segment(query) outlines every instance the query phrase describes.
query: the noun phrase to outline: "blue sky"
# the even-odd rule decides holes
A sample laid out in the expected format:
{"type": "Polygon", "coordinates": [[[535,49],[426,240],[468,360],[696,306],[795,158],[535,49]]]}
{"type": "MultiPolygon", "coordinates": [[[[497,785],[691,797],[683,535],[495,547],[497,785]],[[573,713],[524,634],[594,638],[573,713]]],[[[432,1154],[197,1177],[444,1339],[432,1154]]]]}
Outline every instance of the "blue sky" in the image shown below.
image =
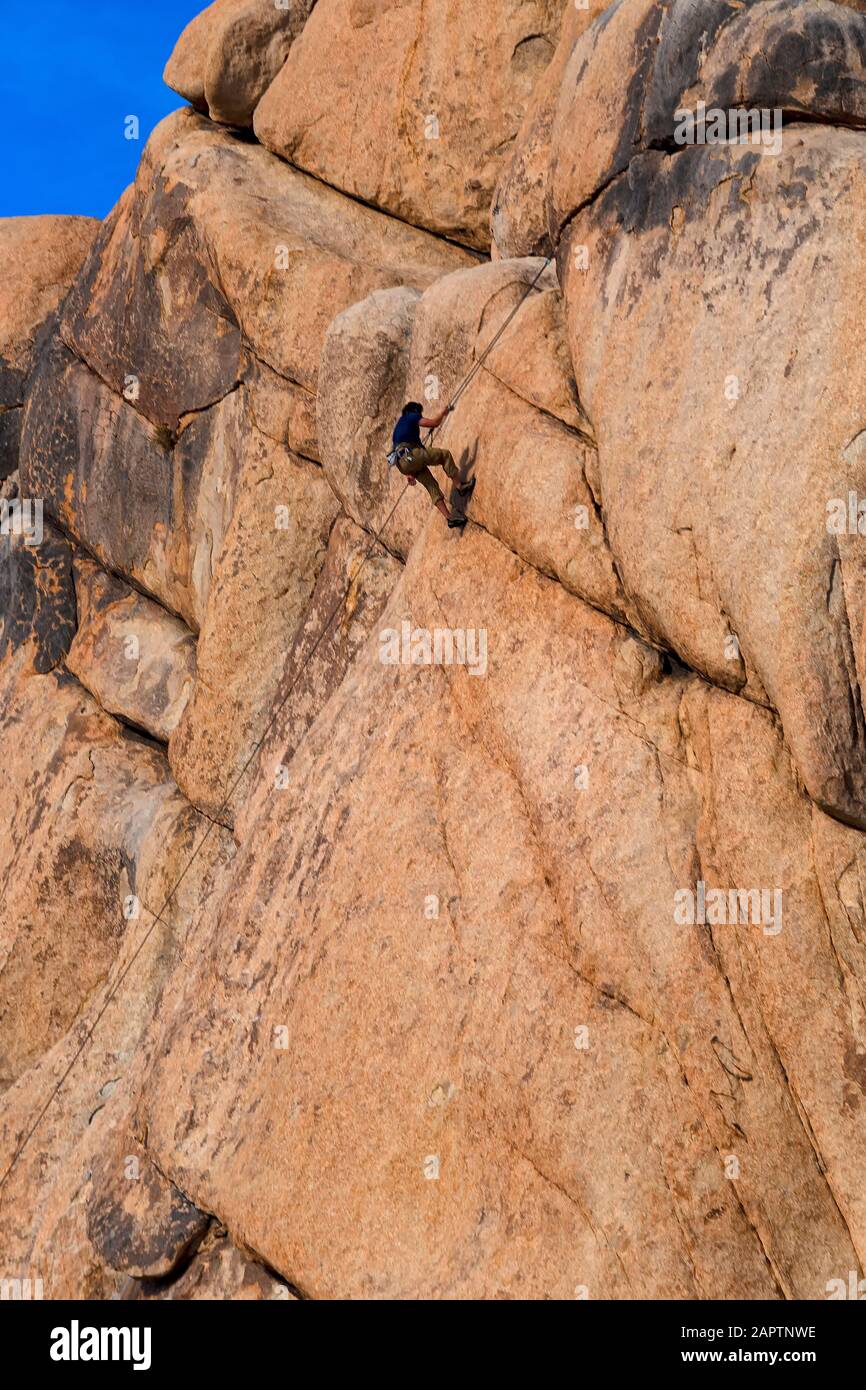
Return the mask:
{"type": "Polygon", "coordinates": [[[0,216],[46,213],[78,213],[104,218],[133,177],[149,132],[167,114],[185,103],[162,83],[162,71],[175,41],[188,21],[206,5],[208,0],[30,0],[29,4],[10,6],[3,29],[2,69],[3,115],[0,121],[0,216]],[[140,140],[124,138],[124,120],[129,115],[139,116],[140,140]]]}

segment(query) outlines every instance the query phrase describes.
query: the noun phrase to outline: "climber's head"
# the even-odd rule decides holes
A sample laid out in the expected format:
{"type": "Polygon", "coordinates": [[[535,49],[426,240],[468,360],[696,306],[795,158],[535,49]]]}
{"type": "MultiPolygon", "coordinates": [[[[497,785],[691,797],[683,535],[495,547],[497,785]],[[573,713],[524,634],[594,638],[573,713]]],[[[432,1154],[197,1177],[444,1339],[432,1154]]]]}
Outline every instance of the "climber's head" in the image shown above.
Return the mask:
{"type": "Polygon", "coordinates": [[[402,415],[408,415],[412,414],[423,415],[423,404],[416,402],[409,402],[403,406],[402,415]]]}

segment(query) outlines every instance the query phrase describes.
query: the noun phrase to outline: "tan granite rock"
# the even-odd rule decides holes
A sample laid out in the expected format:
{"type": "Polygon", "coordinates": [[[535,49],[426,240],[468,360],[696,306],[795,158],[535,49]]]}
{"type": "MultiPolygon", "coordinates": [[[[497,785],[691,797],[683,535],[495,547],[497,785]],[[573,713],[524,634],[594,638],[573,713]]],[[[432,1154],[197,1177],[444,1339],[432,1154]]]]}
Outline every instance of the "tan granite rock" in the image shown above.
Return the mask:
{"type": "Polygon", "coordinates": [[[220,0],[216,0],[191,21],[178,40],[163,75],[165,83],[214,121],[240,126],[250,126],[256,105],[282,66],[295,38],[300,32],[316,0],[220,0]]]}
{"type": "MultiPolygon", "coordinates": [[[[0,1024],[3,1094],[0,1104],[0,1241],[7,1273],[39,1280],[44,1298],[116,1296],[122,1281],[90,1240],[87,1217],[93,1171],[129,1124],[125,1079],[157,1008],[160,989],[177,962],[180,943],[195,910],[207,911],[208,893],[233,852],[229,835],[197,815],[176,790],[163,755],[105,714],[82,687],[67,673],[36,674],[44,647],[41,612],[35,610],[31,640],[25,639],[26,605],[18,614],[18,638],[0,665],[2,701],[0,794],[6,815],[0,850],[0,1024]]],[[[148,1199],[148,1232],[153,1240],[155,1214],[148,1199]]]]}
{"type": "Polygon", "coordinates": [[[92,562],[78,556],[75,563],[78,629],[66,658],[66,666],[107,712],[167,743],[189,700],[196,676],[196,638],[182,622],[127,585],[112,577],[92,562]]]}
{"type": "Polygon", "coordinates": [[[42,324],[56,310],[81,266],[99,225],[96,219],[70,216],[0,217],[0,263],[4,267],[0,289],[0,481],[15,470],[25,381],[32,365],[36,335],[42,324]]]}
{"type": "Polygon", "coordinates": [[[133,190],[128,190],[102,229],[61,318],[64,341],[113,389],[155,424],[176,432],[181,417],[213,404],[235,386],[243,373],[242,346],[291,382],[314,391],[320,348],[329,320],[343,308],[377,288],[405,283],[423,288],[445,271],[475,262],[471,254],[347,199],[268,153],[186,109],[166,118],[150,136],[133,190]]]}
{"type": "Polygon", "coordinates": [[[860,134],[814,126],[788,126],[780,158],[745,147],[691,147],[673,156],[649,152],[571,225],[560,258],[577,383],[598,438],[599,496],[622,583],[648,634],[720,685],[770,704],[778,711],[800,775],[815,803],[844,820],[866,826],[866,733],[862,719],[864,567],[855,517],[851,535],[849,494],[863,495],[863,382],[855,364],[839,371],[840,353],[861,310],[863,266],[853,251],[859,226],[860,134]]]}
{"type": "Polygon", "coordinates": [[[220,550],[214,556],[215,575],[197,646],[197,679],[193,695],[170,739],[169,758],[177,783],[194,804],[229,825],[234,809],[224,805],[266,728],[280,677],[325,557],[330,530],[338,511],[338,502],[317,466],[294,456],[252,427],[244,430],[239,441],[239,498],[220,550]]]}
{"type": "Polygon", "coordinates": [[[408,352],[419,293],[407,287],[376,292],[335,317],[325,338],[320,367],[320,389],[317,401],[317,427],[322,464],[327,481],[351,518],[377,535],[384,531],[385,544],[404,557],[419,532],[423,512],[419,505],[412,515],[405,501],[399,502],[406,481],[387,465],[394,425],[407,399],[424,400],[422,385],[408,378],[408,352]]]}
{"type": "Polygon", "coordinates": [[[316,581],[315,590],[291,646],[273,702],[274,717],[263,744],[249,770],[248,780],[243,789],[241,814],[234,822],[235,837],[240,841],[254,831],[262,807],[284,786],[290,761],[307,730],[341,684],[362,645],[366,641],[402,571],[401,565],[383,546],[344,515],[339,517],[331,530],[326,557],[316,581]]]}
{"type": "Polygon", "coordinates": [[[217,405],[193,415],[177,440],[155,428],[55,338],[39,361],[28,394],[22,438],[22,486],[29,495],[43,498],[46,509],[106,567],[131,579],[196,630],[202,621],[212,578],[212,559],[228,527],[234,503],[237,449],[226,445],[238,437],[241,403],[238,391],[230,391],[217,405]],[[118,476],[124,477],[124,488],[117,487],[118,476]]]}
{"type": "Polygon", "coordinates": [[[11,404],[6,387],[8,373],[16,372],[19,388],[30,366],[36,333],[41,325],[58,306],[81,267],[99,226],[95,218],[69,216],[37,216],[31,217],[0,218],[0,245],[4,269],[3,282],[0,288],[0,360],[3,370],[2,405],[11,404]]]}
{"type": "Polygon", "coordinates": [[[87,1209],[88,1236],[96,1251],[107,1267],[140,1279],[166,1278],[199,1247],[210,1223],[209,1217],[194,1206],[155,1169],[143,1145],[133,1136],[121,1130],[115,1134],[113,1144],[99,1155],[92,1174],[93,1194],[87,1209]]]}
{"type": "MultiPolygon", "coordinates": [[[[212,910],[213,897],[232,852],[231,836],[217,827],[194,817],[192,835],[175,836],[165,824],[155,825],[157,845],[150,847],[141,871],[148,900],[160,915],[157,919],[145,918],[140,931],[124,933],[106,977],[69,1029],[0,1099],[0,1163],[4,1180],[0,1217],[0,1237],[7,1271],[29,1271],[43,1281],[45,1299],[120,1297],[129,1278],[109,1267],[93,1245],[88,1231],[89,1206],[95,1198],[93,1174],[122,1137],[125,1156],[138,1160],[145,1134],[131,1128],[131,1096],[147,1050],[147,1031],[158,1014],[164,982],[178,966],[180,942],[194,916],[212,910]]],[[[139,1241],[155,1228],[155,1215],[138,1229],[139,1241]]]]}
{"type": "Polygon", "coordinates": [[[6,1086],[65,1033],[103,981],[127,934],[142,931],[147,914],[161,911],[157,899],[163,875],[192,842],[200,820],[174,787],[165,758],[154,746],[127,734],[68,673],[36,675],[28,668],[26,644],[0,667],[3,711],[0,785],[5,813],[0,866],[0,957],[3,986],[0,1010],[0,1077],[6,1086]]]}
{"type": "Polygon", "coordinates": [[[827,1280],[856,1265],[865,1230],[858,1163],[866,1120],[856,1081],[845,1109],[838,1089],[863,1034],[848,991],[862,974],[856,873],[831,891],[831,940],[822,899],[861,837],[813,811],[794,781],[773,719],[754,705],[684,674],[666,675],[660,657],[473,528],[455,546],[445,530],[429,527],[360,658],[294,754],[286,787],[275,792],[235,860],[223,909],[190,940],[186,979],[172,982],[139,1112],[161,1170],[308,1296],[405,1297],[624,1297],[822,1297],[827,1280]],[[487,629],[486,661],[460,667],[382,661],[400,626],[487,629]],[[766,889],[766,916],[689,926],[678,905],[704,881],[710,889],[766,889]],[[194,1045],[188,1044],[190,1009],[198,1016],[194,1045]],[[748,765],[724,750],[749,747],[748,765]]]}
{"type": "MultiPolygon", "coordinates": [[[[577,40],[607,7],[607,0],[587,0],[580,6],[571,1],[564,8],[558,44],[549,66],[536,83],[529,106],[500,176],[491,207],[491,241],[496,256],[502,259],[549,254],[552,249],[548,228],[547,193],[551,133],[563,76],[577,40]]],[[[597,113],[587,110],[586,121],[594,121],[597,113]]]]}
{"type": "Polygon", "coordinates": [[[351,201],[187,111],[162,122],[147,146],[137,183],[107,221],[63,313],[62,338],[45,343],[29,394],[23,432],[22,489],[45,500],[47,509],[106,566],[134,580],[195,630],[203,623],[216,555],[232,519],[240,451],[236,442],[252,419],[271,439],[313,459],[319,454],[313,423],[320,348],[333,314],[379,287],[407,284],[422,289],[446,270],[475,263],[475,257],[351,201]]]}
{"type": "Polygon", "coordinates": [[[25,397],[20,473],[0,480],[0,501],[43,499],[44,536],[0,538],[0,1231],[4,1275],[41,1278],[47,1299],[821,1299],[866,1263],[866,792],[863,370],[861,366],[865,6],[811,0],[619,0],[595,14],[552,3],[320,0],[252,118],[283,159],[215,120],[248,121],[281,43],[273,14],[221,0],[185,33],[169,68],[211,120],[186,110],[162,122],[54,322],[38,331],[25,397]],[[410,396],[435,413],[475,373],[437,437],[478,480],[462,536],[384,464],[395,415],[410,396]],[[780,143],[677,144],[678,114],[702,99],[783,109],[780,143]],[[115,658],[130,625],[149,637],[132,676],[115,658]],[[442,238],[483,245],[496,181],[492,264],[442,238]]]}
{"type": "Polygon", "coordinates": [[[406,480],[385,464],[393,426],[406,397],[423,401],[431,417],[455,396],[470,372],[475,373],[433,443],[451,450],[462,475],[477,477],[470,515],[516,552],[598,606],[621,617],[628,612],[605,536],[604,520],[594,496],[596,453],[589,424],[578,400],[570,365],[562,302],[553,274],[538,258],[493,263],[441,278],[419,299],[406,289],[375,295],[333,320],[323,354],[318,428],[325,474],[352,516],[378,534],[384,526],[384,542],[405,557],[431,513],[429,498],[420,486],[403,494],[406,480]]]}
{"type": "Polygon", "coordinates": [[[284,1282],[274,1277],[258,1262],[248,1258],[217,1228],[207,1235],[189,1265],[180,1276],[167,1285],[148,1285],[145,1281],[136,1289],[130,1280],[119,1296],[130,1299],[177,1301],[193,1300],[220,1301],[295,1301],[296,1296],[284,1282]]]}
{"type": "Polygon", "coordinates": [[[386,0],[319,0],[287,60],[255,111],[254,129],[261,143],[324,181],[412,223],[477,248],[489,246],[489,205],[504,155],[515,138],[534,89],[552,60],[565,0],[492,0],[483,23],[472,0],[386,0]]]}
{"type": "MultiPolygon", "coordinates": [[[[776,110],[789,117],[799,113],[829,124],[866,125],[866,18],[829,0],[653,0],[622,0],[609,6],[574,46],[562,80],[552,132],[548,194],[549,229],[555,245],[568,219],[627,169],[635,155],[654,149],[683,150],[676,133],[687,134],[677,112],[696,112],[701,99],[709,110],[765,110],[770,128],[754,150],[775,146],[773,127],[776,110]]],[[[712,119],[704,129],[709,142],[722,132],[712,119]]],[[[704,146],[719,153],[718,144],[704,146]]]]}

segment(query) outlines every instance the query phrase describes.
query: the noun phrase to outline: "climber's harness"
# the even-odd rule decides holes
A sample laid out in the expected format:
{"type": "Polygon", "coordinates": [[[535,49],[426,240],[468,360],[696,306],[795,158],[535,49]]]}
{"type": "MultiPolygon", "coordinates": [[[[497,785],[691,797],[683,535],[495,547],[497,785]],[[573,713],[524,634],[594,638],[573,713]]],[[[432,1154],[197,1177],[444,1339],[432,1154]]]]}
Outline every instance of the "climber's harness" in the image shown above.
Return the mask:
{"type": "Polygon", "coordinates": [[[389,467],[398,466],[402,461],[411,457],[414,447],[406,444],[399,444],[387,455],[387,460],[389,467]]]}

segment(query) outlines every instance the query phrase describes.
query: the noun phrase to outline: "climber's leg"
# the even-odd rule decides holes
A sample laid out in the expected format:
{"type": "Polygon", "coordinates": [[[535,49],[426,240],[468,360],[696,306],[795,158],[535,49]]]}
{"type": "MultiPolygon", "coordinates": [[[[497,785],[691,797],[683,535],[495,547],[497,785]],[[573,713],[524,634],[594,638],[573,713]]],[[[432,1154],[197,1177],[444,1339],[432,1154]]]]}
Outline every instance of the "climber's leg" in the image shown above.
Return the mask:
{"type": "Polygon", "coordinates": [[[474,484],[474,480],[461,483],[459,470],[450,451],[445,449],[427,448],[426,451],[428,467],[442,467],[447,476],[454,484],[458,492],[464,494],[471,491],[474,484]]]}
{"type": "Polygon", "coordinates": [[[474,476],[463,481],[458,468],[454,461],[452,454],[447,450],[428,450],[441,458],[441,465],[453,484],[452,493],[452,501],[456,493],[466,503],[473,492],[476,480],[474,476]]]}
{"type": "Polygon", "coordinates": [[[410,456],[400,461],[398,465],[399,471],[405,475],[415,478],[425,489],[430,497],[432,503],[446,519],[450,519],[450,512],[444,498],[441,488],[428,467],[428,461],[429,451],[421,447],[413,450],[410,456]]]}
{"type": "Polygon", "coordinates": [[[436,505],[443,495],[438,483],[427,465],[427,452],[422,448],[415,448],[409,456],[398,463],[399,471],[404,475],[414,477],[427,491],[432,503],[436,505]]]}
{"type": "Polygon", "coordinates": [[[465,517],[454,516],[446,503],[441,488],[430,470],[431,466],[437,467],[441,466],[449,477],[454,481],[456,490],[463,494],[471,492],[474,480],[462,488],[459,483],[459,472],[449,451],[422,447],[414,448],[409,457],[402,460],[398,465],[399,471],[405,475],[413,477],[424,486],[433,504],[451,526],[465,526],[465,517]]]}
{"type": "Polygon", "coordinates": [[[442,467],[447,476],[453,481],[459,480],[459,473],[452,456],[451,452],[445,449],[427,447],[424,451],[428,467],[442,467]]]}

